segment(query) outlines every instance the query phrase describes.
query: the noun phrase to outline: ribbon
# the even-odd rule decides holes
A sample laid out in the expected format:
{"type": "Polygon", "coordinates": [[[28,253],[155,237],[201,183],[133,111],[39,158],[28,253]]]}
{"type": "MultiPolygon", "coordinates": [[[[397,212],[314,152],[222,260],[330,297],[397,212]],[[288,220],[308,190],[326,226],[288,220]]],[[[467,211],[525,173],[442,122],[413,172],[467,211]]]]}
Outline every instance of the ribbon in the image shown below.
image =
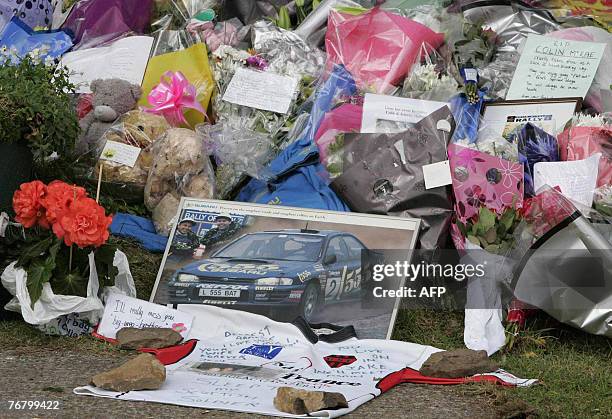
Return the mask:
{"type": "Polygon", "coordinates": [[[189,125],[184,115],[185,109],[195,109],[206,116],[206,111],[197,100],[197,92],[195,86],[191,84],[181,72],[174,72],[168,71],[162,75],[160,83],[152,89],[148,96],[148,100],[152,107],[142,109],[146,112],[164,116],[171,126],[189,125]]]}

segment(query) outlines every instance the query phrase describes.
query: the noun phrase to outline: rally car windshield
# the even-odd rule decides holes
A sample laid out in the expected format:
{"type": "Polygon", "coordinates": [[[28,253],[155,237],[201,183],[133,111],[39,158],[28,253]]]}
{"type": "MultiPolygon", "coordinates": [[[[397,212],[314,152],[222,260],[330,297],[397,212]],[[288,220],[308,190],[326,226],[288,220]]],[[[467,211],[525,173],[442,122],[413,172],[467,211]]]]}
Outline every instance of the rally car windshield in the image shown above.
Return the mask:
{"type": "Polygon", "coordinates": [[[274,260],[303,261],[316,261],[320,254],[323,243],[323,237],[310,235],[298,234],[260,233],[258,234],[249,234],[237,240],[218,252],[214,257],[221,258],[257,259],[274,260]]]}

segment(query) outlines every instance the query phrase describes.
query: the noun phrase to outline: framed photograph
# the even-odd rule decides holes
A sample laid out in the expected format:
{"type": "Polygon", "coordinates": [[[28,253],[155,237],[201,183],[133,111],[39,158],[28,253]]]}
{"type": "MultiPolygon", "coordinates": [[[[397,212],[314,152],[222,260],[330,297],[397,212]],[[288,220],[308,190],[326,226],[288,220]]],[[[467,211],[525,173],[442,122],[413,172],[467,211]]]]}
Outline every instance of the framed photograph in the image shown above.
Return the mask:
{"type": "Polygon", "coordinates": [[[553,135],[563,130],[566,124],[570,121],[574,114],[580,110],[582,103],[582,98],[578,97],[573,97],[569,98],[547,99],[515,100],[511,100],[487,103],[483,103],[481,127],[488,126],[499,131],[500,136],[507,139],[509,134],[519,125],[531,122],[553,135]]]}
{"type": "MultiPolygon", "coordinates": [[[[185,304],[203,304],[242,310],[265,315],[277,321],[292,321],[300,317],[312,324],[326,323],[341,326],[353,326],[359,338],[390,338],[401,298],[375,298],[372,304],[372,287],[371,262],[363,255],[389,252],[410,263],[421,220],[377,215],[314,210],[247,203],[182,198],[177,222],[171,233],[151,298],[152,302],[179,308],[185,304]]],[[[401,288],[405,279],[400,277],[394,287],[401,288]]]]}

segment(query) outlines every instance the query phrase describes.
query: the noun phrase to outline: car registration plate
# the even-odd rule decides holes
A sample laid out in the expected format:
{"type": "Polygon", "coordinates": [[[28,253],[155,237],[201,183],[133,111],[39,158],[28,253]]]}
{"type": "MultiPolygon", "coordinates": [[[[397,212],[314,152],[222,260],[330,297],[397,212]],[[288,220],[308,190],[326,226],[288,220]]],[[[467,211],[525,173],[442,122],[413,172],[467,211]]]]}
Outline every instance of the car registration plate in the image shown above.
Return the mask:
{"type": "Polygon", "coordinates": [[[199,291],[199,296],[206,297],[215,297],[232,298],[236,298],[240,297],[240,290],[219,289],[201,288],[199,291]]]}

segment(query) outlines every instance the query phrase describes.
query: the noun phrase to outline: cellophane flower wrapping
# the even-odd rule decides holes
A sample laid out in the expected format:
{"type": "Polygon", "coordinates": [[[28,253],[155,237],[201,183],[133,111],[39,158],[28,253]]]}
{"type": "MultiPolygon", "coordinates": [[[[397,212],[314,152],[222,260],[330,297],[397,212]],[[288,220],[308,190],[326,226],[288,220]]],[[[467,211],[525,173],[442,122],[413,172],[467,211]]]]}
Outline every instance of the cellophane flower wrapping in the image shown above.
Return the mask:
{"type": "Polygon", "coordinates": [[[196,131],[204,143],[207,153],[214,157],[216,165],[216,197],[220,199],[231,199],[235,189],[247,175],[257,179],[263,178],[267,172],[266,166],[274,156],[274,145],[271,137],[263,133],[237,128],[221,123],[215,125],[203,124],[197,126],[196,131]]]}
{"type": "Polygon", "coordinates": [[[61,28],[69,30],[74,34],[75,50],[95,47],[115,40],[132,33],[141,34],[145,33],[150,23],[153,9],[153,0],[79,0],[72,8],[61,28]]]}
{"type": "Polygon", "coordinates": [[[560,150],[560,159],[563,161],[583,160],[597,153],[601,153],[597,182],[597,187],[600,187],[612,184],[612,149],[609,147],[612,142],[612,122],[611,115],[606,114],[601,116],[592,117],[584,115],[576,115],[573,119],[569,127],[558,135],[558,139],[560,150]]]}
{"type": "Polygon", "coordinates": [[[436,49],[444,42],[444,35],[436,32],[419,23],[376,7],[362,14],[355,15],[335,10],[330,11],[325,42],[328,62],[327,69],[330,70],[334,64],[343,64],[353,76],[360,90],[381,93],[389,93],[402,81],[421,52],[421,46],[425,43],[436,49]]]}
{"type": "Polygon", "coordinates": [[[525,196],[534,196],[536,192],[534,188],[534,164],[541,162],[552,162],[559,161],[559,149],[557,140],[555,136],[550,134],[535,124],[529,123],[517,128],[511,135],[511,142],[518,144],[519,160],[524,165],[525,175],[525,196]]]}

